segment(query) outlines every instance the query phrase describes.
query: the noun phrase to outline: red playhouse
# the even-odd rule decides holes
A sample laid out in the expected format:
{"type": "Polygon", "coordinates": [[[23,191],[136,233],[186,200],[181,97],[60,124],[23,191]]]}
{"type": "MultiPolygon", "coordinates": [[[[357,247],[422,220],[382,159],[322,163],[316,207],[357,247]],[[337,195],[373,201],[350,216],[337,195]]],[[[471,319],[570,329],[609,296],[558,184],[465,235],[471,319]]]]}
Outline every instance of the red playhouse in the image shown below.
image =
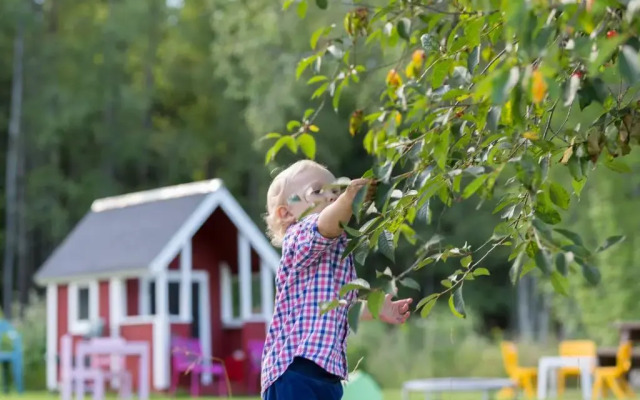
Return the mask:
{"type": "MultiPolygon", "coordinates": [[[[150,387],[156,391],[164,391],[170,388],[172,358],[171,343],[174,337],[198,338],[204,359],[223,359],[235,392],[255,393],[258,387],[248,354],[251,346],[264,339],[273,310],[274,276],[280,256],[222,183],[214,179],[95,200],[89,211],[47,260],[36,275],[36,281],[47,288],[47,385],[50,390],[58,390],[60,386],[59,353],[61,337],[68,334],[77,339],[91,335],[108,336],[147,342],[150,350],[150,387]]],[[[136,360],[127,360],[126,365],[135,377],[136,360]]],[[[201,377],[205,391],[212,378],[205,374],[201,377]]]]}

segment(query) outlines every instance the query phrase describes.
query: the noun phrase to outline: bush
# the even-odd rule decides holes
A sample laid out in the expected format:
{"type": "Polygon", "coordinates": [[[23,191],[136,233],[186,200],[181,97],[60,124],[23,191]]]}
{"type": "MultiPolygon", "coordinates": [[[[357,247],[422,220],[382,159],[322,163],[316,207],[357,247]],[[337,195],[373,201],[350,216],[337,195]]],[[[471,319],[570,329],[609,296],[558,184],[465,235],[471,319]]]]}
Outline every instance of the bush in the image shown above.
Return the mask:
{"type": "MultiPolygon", "coordinates": [[[[40,298],[35,293],[30,296],[30,305],[26,308],[24,318],[12,320],[12,324],[20,334],[22,339],[24,370],[24,382],[26,390],[42,390],[46,389],[46,362],[45,358],[46,350],[46,303],[44,298],[40,298]]],[[[17,304],[13,311],[13,315],[19,315],[17,304]]]]}
{"type": "MultiPolygon", "coordinates": [[[[482,336],[474,330],[473,315],[464,320],[455,317],[447,310],[434,310],[427,319],[413,318],[406,325],[395,327],[374,321],[361,324],[358,333],[350,336],[348,350],[349,369],[353,370],[360,359],[359,369],[371,374],[383,388],[400,388],[403,382],[412,379],[436,377],[463,377],[467,376],[486,377],[505,377],[499,343],[502,334],[497,333],[492,337],[482,336]]],[[[522,365],[536,365],[539,357],[544,354],[555,354],[557,347],[553,342],[545,346],[519,343],[520,361],[522,365]]]]}

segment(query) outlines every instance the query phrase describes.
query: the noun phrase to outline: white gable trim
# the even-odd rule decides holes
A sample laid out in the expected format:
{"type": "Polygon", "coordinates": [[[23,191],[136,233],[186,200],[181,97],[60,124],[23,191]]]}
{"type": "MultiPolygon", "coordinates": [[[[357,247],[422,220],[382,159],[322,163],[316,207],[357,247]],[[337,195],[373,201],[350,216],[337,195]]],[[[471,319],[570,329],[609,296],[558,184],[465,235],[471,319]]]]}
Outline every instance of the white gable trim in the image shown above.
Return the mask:
{"type": "Polygon", "coordinates": [[[252,247],[258,254],[260,258],[264,260],[274,273],[277,272],[280,259],[279,255],[270,244],[267,240],[263,232],[261,232],[246,213],[229,192],[226,188],[222,187],[216,194],[221,197],[220,205],[230,219],[238,229],[241,232],[247,237],[252,247]]]}
{"type": "Polygon", "coordinates": [[[46,336],[47,345],[46,352],[46,371],[47,389],[51,391],[58,389],[58,377],[57,370],[58,366],[57,362],[58,352],[57,343],[58,345],[58,286],[54,284],[48,284],[46,292],[46,311],[47,315],[46,336]]]}
{"type": "Polygon", "coordinates": [[[185,243],[193,237],[198,230],[215,210],[219,205],[240,232],[247,237],[251,245],[271,269],[276,273],[279,262],[279,255],[271,246],[264,235],[257,227],[225,187],[221,187],[216,191],[207,196],[177,232],[173,236],[168,243],[152,262],[150,266],[151,274],[163,270],[181,250],[185,243]]]}

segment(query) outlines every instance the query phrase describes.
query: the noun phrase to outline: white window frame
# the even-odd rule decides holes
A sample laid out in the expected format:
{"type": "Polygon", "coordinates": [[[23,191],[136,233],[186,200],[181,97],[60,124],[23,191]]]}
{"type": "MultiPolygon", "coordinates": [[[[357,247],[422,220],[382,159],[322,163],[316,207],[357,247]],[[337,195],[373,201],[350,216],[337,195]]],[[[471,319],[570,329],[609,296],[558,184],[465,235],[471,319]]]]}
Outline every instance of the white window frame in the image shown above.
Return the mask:
{"type": "MultiPolygon", "coordinates": [[[[139,312],[140,316],[149,317],[155,317],[151,313],[151,297],[149,294],[151,283],[157,283],[157,278],[153,277],[142,277],[139,282],[140,291],[139,298],[139,312]]],[[[179,313],[177,314],[171,314],[169,309],[167,309],[167,315],[170,322],[179,323],[191,323],[191,315],[184,316],[179,313]]],[[[172,283],[180,283],[181,276],[179,271],[167,271],[167,284],[172,283]]],[[[182,292],[182,284],[180,287],[179,302],[181,302],[182,292]]],[[[167,297],[170,291],[167,286],[167,297]]],[[[157,308],[156,310],[156,316],[157,314],[157,308]]]]}
{"type": "Polygon", "coordinates": [[[90,332],[94,324],[99,321],[99,284],[97,280],[89,281],[70,283],[68,287],[68,294],[69,298],[68,305],[68,332],[74,335],[85,335],[90,332]],[[78,319],[79,299],[79,290],[85,288],[89,290],[89,303],[88,307],[89,311],[89,319],[78,319]]]}
{"type": "Polygon", "coordinates": [[[233,278],[241,279],[243,278],[240,274],[233,276],[231,269],[227,263],[223,262],[220,264],[221,306],[221,319],[224,328],[239,328],[246,322],[262,322],[267,321],[265,310],[265,305],[263,299],[260,299],[260,311],[256,313],[253,312],[252,307],[253,303],[252,294],[253,280],[257,278],[259,281],[257,284],[261,285],[261,296],[265,297],[265,287],[263,286],[264,276],[260,271],[256,272],[252,271],[250,275],[250,290],[245,292],[249,294],[243,294],[243,286],[241,280],[238,286],[240,293],[240,303],[238,311],[239,315],[233,315],[233,278]],[[251,314],[243,318],[243,310],[251,310],[251,314]]]}

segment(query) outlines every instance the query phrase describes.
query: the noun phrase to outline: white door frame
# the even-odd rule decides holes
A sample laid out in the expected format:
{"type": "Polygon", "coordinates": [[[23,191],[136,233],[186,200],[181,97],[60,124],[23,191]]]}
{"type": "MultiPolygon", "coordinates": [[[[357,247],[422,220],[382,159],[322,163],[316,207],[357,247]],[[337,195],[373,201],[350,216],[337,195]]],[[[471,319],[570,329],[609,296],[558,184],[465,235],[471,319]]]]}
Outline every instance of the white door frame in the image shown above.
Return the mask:
{"type": "MultiPolygon", "coordinates": [[[[209,279],[209,275],[208,271],[202,270],[192,270],[190,275],[192,283],[198,283],[200,286],[198,295],[199,309],[199,338],[202,349],[203,363],[210,364],[211,362],[212,351],[211,346],[212,342],[211,323],[209,279]]],[[[148,296],[148,286],[153,279],[146,277],[141,279],[141,315],[149,315],[150,311],[148,296]],[[147,297],[147,301],[142,300],[143,297],[147,297]]],[[[180,270],[167,270],[167,282],[176,283],[181,283],[182,274],[180,270]]],[[[169,323],[192,323],[190,314],[186,320],[179,316],[169,315],[169,323]]],[[[212,380],[211,374],[202,374],[202,380],[203,384],[209,384],[212,380]]]]}

